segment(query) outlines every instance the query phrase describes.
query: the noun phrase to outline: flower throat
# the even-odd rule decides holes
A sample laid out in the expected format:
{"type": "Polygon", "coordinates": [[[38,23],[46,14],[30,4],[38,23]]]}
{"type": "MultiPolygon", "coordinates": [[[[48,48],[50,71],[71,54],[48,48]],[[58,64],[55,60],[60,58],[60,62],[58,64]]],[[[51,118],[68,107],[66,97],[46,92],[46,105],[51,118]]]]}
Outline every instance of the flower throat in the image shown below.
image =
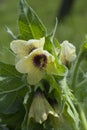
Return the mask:
{"type": "Polygon", "coordinates": [[[35,66],[40,67],[38,68],[44,69],[46,66],[47,62],[47,58],[44,54],[40,54],[35,56],[33,61],[34,61],[35,66]]]}

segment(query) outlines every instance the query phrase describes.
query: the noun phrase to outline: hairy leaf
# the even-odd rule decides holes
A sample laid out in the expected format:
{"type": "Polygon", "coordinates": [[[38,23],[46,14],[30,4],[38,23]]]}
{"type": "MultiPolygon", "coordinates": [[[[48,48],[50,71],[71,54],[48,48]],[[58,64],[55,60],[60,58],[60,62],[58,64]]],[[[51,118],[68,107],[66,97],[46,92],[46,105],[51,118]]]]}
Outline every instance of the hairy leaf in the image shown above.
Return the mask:
{"type": "Polygon", "coordinates": [[[0,62],[0,76],[6,77],[9,76],[14,76],[20,78],[21,76],[21,74],[16,70],[14,65],[7,64],[0,62]]]}
{"type": "Polygon", "coordinates": [[[14,65],[14,60],[15,62],[14,58],[14,55],[13,54],[9,48],[10,47],[8,47],[5,45],[0,43],[0,62],[7,63],[5,64],[10,64],[14,65]]]}
{"type": "Polygon", "coordinates": [[[20,35],[21,39],[23,39],[28,40],[33,38],[37,39],[45,36],[46,35],[46,31],[44,26],[39,18],[32,8],[29,6],[28,5],[26,2],[26,0],[20,0],[20,10],[18,22],[19,24],[20,35]]]}

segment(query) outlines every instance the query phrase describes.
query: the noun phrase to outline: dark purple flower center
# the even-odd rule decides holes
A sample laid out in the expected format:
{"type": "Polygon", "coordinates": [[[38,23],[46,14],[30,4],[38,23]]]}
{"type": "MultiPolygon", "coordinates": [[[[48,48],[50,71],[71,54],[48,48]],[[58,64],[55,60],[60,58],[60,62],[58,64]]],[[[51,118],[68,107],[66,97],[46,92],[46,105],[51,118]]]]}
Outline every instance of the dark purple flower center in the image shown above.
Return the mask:
{"type": "Polygon", "coordinates": [[[42,69],[44,69],[45,68],[47,63],[47,59],[46,55],[42,54],[38,54],[40,55],[36,55],[33,60],[34,63],[36,67],[38,67],[42,69]]]}

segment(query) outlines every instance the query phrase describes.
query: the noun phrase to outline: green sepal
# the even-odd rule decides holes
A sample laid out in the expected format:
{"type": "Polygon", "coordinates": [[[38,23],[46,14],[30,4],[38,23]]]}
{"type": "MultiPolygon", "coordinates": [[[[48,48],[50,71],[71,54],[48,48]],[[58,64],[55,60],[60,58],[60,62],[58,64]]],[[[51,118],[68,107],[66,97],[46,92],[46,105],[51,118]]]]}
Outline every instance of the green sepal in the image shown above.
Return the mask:
{"type": "MultiPolygon", "coordinates": [[[[57,54],[56,53],[55,46],[52,40],[51,41],[52,36],[50,35],[49,35],[45,38],[45,42],[44,49],[46,50],[50,53],[55,57],[55,61],[57,68],[57,75],[60,76],[65,76],[67,72],[67,68],[62,64],[61,63],[58,58],[57,54]]],[[[58,44],[57,41],[56,44],[58,44]]]]}

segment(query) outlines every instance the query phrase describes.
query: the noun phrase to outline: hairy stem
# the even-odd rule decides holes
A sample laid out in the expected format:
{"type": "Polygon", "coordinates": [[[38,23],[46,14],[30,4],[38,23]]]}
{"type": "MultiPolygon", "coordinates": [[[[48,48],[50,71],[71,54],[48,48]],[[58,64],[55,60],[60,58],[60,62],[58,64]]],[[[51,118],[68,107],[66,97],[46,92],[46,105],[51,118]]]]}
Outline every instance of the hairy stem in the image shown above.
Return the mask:
{"type": "Polygon", "coordinates": [[[81,62],[82,60],[82,53],[80,52],[77,59],[76,63],[75,63],[72,75],[72,81],[71,85],[73,92],[74,94],[75,92],[76,86],[76,82],[78,70],[81,62]]]}
{"type": "Polygon", "coordinates": [[[84,130],[87,130],[87,120],[84,112],[81,106],[81,104],[78,105],[78,106],[80,114],[81,123],[84,130]]]}

